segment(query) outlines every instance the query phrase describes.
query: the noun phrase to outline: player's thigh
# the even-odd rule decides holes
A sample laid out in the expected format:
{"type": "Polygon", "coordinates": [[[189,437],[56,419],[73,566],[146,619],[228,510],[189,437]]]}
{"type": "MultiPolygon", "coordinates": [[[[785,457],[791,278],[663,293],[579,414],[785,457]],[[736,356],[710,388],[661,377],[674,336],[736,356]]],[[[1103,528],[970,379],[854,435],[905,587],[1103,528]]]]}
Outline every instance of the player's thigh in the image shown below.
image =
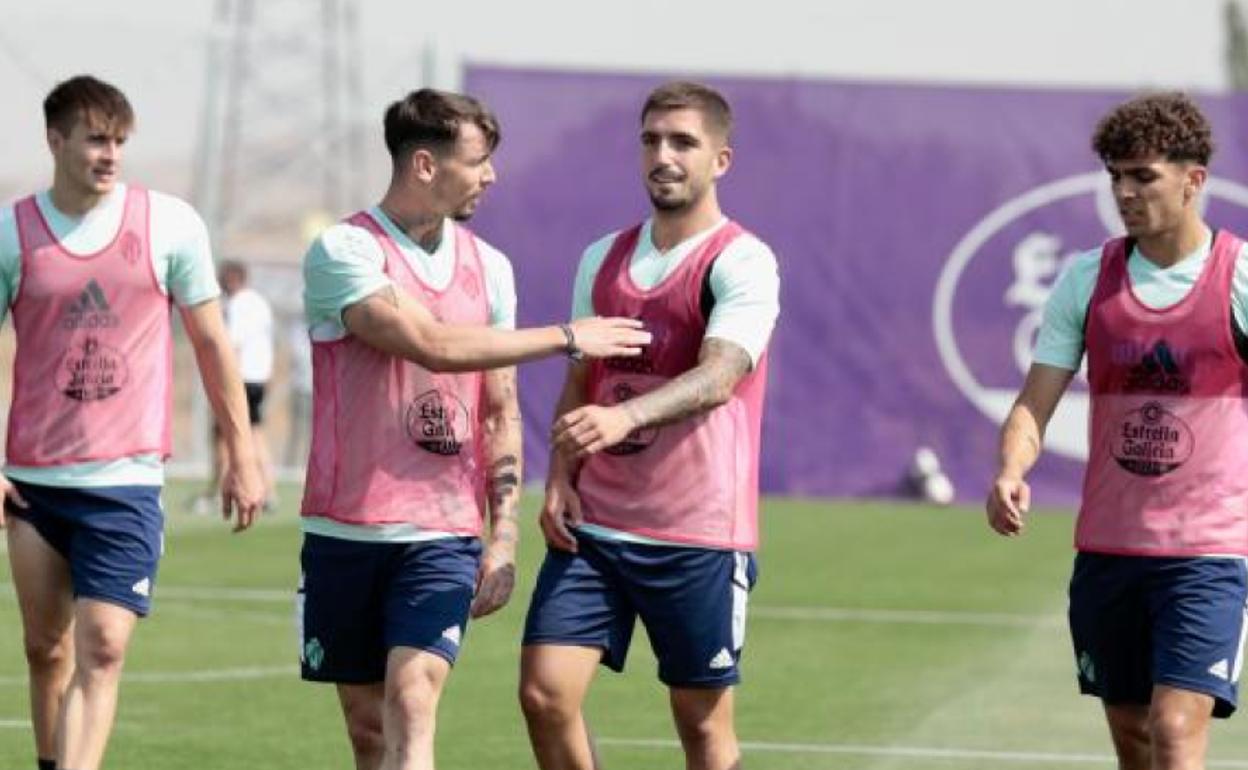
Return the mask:
{"type": "Polygon", "coordinates": [[[720,550],[655,546],[633,546],[634,558],[630,559],[625,583],[646,629],[659,665],[659,679],[670,687],[715,689],[735,685],[740,679],[739,665],[744,646],[748,596],[756,580],[757,572],[753,554],[720,550]]]}
{"type": "Polygon", "coordinates": [[[1218,717],[1228,717],[1236,708],[1238,692],[1237,684],[1243,665],[1246,614],[1248,610],[1248,570],[1243,559],[1235,558],[1156,559],[1149,594],[1154,644],[1152,662],[1154,684],[1177,689],[1174,703],[1184,703],[1183,692],[1190,693],[1199,703],[1203,697],[1213,698],[1212,713],[1218,717]]]}
{"type": "Polygon", "coordinates": [[[385,602],[383,611],[384,639],[388,658],[392,659],[395,648],[409,648],[430,653],[443,659],[449,667],[455,663],[467,633],[471,605],[481,558],[480,540],[469,537],[448,537],[406,545],[387,573],[385,602]]]}
{"type": "Polygon", "coordinates": [[[302,679],[310,681],[331,682],[346,685],[364,685],[383,682],[385,676],[386,654],[384,636],[385,568],[396,546],[386,543],[364,543],[310,534],[305,535],[300,555],[301,569],[300,587],[296,597],[302,679]]]}
{"type": "Polygon", "coordinates": [[[1076,556],[1070,584],[1068,617],[1080,693],[1100,698],[1108,705],[1147,704],[1151,698],[1152,684],[1151,661],[1153,642],[1146,590],[1147,580],[1147,563],[1143,558],[1087,553],[1081,553],[1076,556]]]}
{"type": "Polygon", "coordinates": [[[18,516],[9,516],[6,527],[9,563],[27,643],[41,649],[56,644],[66,636],[73,617],[73,596],[68,563],[63,556],[48,543],[30,522],[18,516]]]}
{"type": "Polygon", "coordinates": [[[115,605],[142,617],[149,613],[163,546],[163,511],[160,500],[160,488],[155,486],[117,486],[66,491],[65,506],[72,508],[75,524],[71,544],[70,566],[75,597],[79,600],[90,599],[115,605]]]}
{"type": "Polygon", "coordinates": [[[636,610],[619,584],[619,560],[623,553],[623,544],[580,535],[578,552],[574,553],[548,548],[535,585],[526,617],[523,646],[579,647],[597,651],[599,662],[616,671],[623,671],[636,621],[636,610]]]}

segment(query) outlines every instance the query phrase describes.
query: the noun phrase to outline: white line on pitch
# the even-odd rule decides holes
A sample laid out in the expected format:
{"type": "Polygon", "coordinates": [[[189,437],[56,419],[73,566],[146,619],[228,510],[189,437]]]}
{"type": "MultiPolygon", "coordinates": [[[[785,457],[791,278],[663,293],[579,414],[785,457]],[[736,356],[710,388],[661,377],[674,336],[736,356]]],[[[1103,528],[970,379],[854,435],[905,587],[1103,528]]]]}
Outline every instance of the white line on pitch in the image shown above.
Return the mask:
{"type": "Polygon", "coordinates": [[[750,617],[777,620],[840,622],[860,622],[947,625],[973,625],[1018,627],[1055,626],[1063,625],[1063,619],[1057,615],[990,613],[955,611],[906,610],[859,608],[786,607],[767,606],[752,606],[749,610],[750,617]]]}
{"type": "MultiPolygon", "coordinates": [[[[295,665],[280,666],[180,671],[125,672],[122,679],[126,684],[139,683],[169,684],[174,683],[200,683],[238,681],[278,678],[298,678],[299,670],[295,665]]],[[[23,677],[0,677],[0,686],[13,685],[25,685],[27,680],[23,677]]]]}
{"type": "MultiPolygon", "coordinates": [[[[750,616],[757,619],[820,622],[854,622],[941,625],[969,625],[1010,627],[1062,626],[1064,622],[1060,615],[1051,614],[1022,614],[929,610],[781,606],[751,605],[750,616]]],[[[170,599],[196,601],[233,601],[251,603],[289,603],[294,601],[294,589],[223,588],[199,586],[158,586],[155,590],[155,600],[170,599]]],[[[0,591],[11,592],[11,585],[0,583],[0,591]]]]}
{"type": "Polygon", "coordinates": [[[31,723],[27,720],[21,719],[0,719],[0,729],[28,729],[31,727],[31,723]]]}
{"type": "MultiPolygon", "coordinates": [[[[995,751],[953,748],[885,746],[841,744],[785,743],[743,741],[741,747],[743,752],[807,754],[828,754],[925,759],[977,759],[1000,762],[1033,763],[1098,764],[1105,765],[1115,762],[1114,757],[1108,755],[1044,752],[995,751]]],[[[679,741],[664,739],[599,738],[595,739],[598,744],[626,747],[657,749],[680,749],[679,741]]],[[[1208,760],[1205,765],[1210,768],[1248,769],[1248,761],[1236,760],[1208,760]]]]}

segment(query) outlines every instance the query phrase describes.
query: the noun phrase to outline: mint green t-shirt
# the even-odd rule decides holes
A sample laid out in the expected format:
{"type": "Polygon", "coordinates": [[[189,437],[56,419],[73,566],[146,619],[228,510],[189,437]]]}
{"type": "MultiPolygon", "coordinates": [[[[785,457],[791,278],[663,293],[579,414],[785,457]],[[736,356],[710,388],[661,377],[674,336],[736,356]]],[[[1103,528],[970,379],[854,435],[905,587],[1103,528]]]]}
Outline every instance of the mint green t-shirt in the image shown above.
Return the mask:
{"type": "MultiPolygon", "coordinates": [[[[1083,358],[1085,319],[1099,273],[1102,250],[1098,248],[1072,256],[1056,281],[1045,304],[1042,322],[1033,353],[1033,362],[1074,371],[1079,369],[1083,358]]],[[[1145,305],[1154,309],[1161,309],[1180,302],[1194,286],[1208,260],[1212,244],[1212,233],[1194,251],[1169,268],[1161,268],[1141,255],[1137,247],[1126,261],[1132,292],[1145,305]]],[[[1234,271],[1230,301],[1235,322],[1241,330],[1248,330],[1248,251],[1241,250],[1234,271]]]]}

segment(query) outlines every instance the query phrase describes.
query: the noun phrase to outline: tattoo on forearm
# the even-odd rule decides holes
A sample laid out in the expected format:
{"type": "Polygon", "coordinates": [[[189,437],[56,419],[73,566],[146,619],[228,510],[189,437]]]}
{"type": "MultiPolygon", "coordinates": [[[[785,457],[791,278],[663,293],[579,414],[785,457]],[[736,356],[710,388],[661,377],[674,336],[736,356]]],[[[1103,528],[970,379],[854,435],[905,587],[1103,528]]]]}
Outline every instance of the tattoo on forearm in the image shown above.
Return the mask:
{"type": "Polygon", "coordinates": [[[704,341],[697,366],[649,393],[626,402],[625,407],[639,426],[653,426],[677,421],[702,413],[726,401],[738,383],[751,369],[750,355],[741,347],[725,340],[712,338],[704,341]]]}
{"type": "Polygon", "coordinates": [[[514,455],[507,455],[495,461],[491,466],[489,480],[492,501],[495,507],[500,507],[507,500],[517,493],[519,487],[518,460],[514,455]]]}
{"type": "Polygon", "coordinates": [[[507,455],[494,462],[491,466],[489,476],[489,485],[491,520],[491,534],[494,541],[513,543],[518,540],[517,513],[520,480],[519,473],[519,461],[515,455],[507,455]]]}

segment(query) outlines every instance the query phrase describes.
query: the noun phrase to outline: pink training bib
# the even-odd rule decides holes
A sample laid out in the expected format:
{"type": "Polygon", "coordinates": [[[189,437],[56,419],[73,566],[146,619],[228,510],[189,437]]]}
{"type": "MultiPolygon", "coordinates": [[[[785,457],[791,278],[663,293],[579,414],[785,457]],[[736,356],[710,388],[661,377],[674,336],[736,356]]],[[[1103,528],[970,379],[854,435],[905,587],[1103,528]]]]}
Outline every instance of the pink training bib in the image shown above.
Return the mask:
{"type": "MultiPolygon", "coordinates": [[[[642,429],[612,448],[587,458],[576,482],[588,522],[649,537],[702,546],[752,550],[757,547],[758,467],[762,408],[766,379],[766,355],[737,386],[728,402],[704,414],[672,424],[642,429]]],[[[653,339],[639,358],[598,360],[590,364],[589,386],[592,403],[615,404],[656,388],[696,366],[707,325],[701,309],[702,285],[714,261],[744,230],[731,220],[709,237],[668,276],[650,291],[637,287],[629,275],[629,264],[639,239],[640,225],[620,233],[608,252],[593,287],[593,306],[600,315],[642,318],[653,339]]]]}
{"type": "Polygon", "coordinates": [[[1110,240],[1104,247],[1098,279],[1089,307],[1086,335],[1091,392],[1090,449],[1075,543],[1080,550],[1108,553],[1168,556],[1248,554],[1248,368],[1237,352],[1232,335],[1231,285],[1242,241],[1225,231],[1217,232],[1207,263],[1192,290],[1178,304],[1158,310],[1142,305],[1132,292],[1127,268],[1128,250],[1124,239],[1110,240]]]}
{"type": "MultiPolygon", "coordinates": [[[[335,341],[313,341],[314,410],[312,444],[301,514],[324,517],[348,524],[413,524],[421,528],[475,536],[481,534],[485,501],[485,477],[480,440],[481,373],[436,373],[378,350],[350,335],[335,341]]],[[[357,213],[346,221],[370,231],[383,248],[385,271],[398,288],[427,307],[439,321],[452,324],[487,325],[489,318],[483,270],[473,235],[463,227],[454,227],[456,264],[454,276],[446,290],[433,290],[416,276],[387,232],[366,212],[357,213]]]]}
{"type": "Polygon", "coordinates": [[[16,203],[16,219],[21,251],[21,271],[18,293],[12,307],[17,343],[6,452],[8,463],[21,466],[47,466],[106,460],[152,453],[168,456],[170,450],[172,347],[169,298],[161,289],[153,269],[149,235],[149,197],[146,189],[127,187],[122,222],[112,242],[95,254],[75,255],[64,249],[50,230],[32,195],[16,203]]]}

